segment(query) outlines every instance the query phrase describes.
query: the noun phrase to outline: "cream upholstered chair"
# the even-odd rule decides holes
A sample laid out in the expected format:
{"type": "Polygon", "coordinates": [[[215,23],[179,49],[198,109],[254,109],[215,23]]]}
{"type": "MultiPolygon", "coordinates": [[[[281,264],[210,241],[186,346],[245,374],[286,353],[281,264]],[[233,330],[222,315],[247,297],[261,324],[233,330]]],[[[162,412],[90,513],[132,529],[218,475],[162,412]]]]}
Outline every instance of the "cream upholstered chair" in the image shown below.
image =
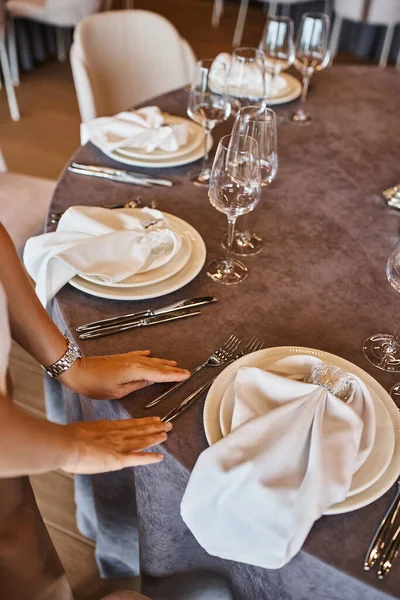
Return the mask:
{"type": "Polygon", "coordinates": [[[387,27],[379,63],[379,66],[386,67],[396,24],[400,23],[400,0],[335,0],[334,4],[335,20],[333,26],[330,44],[330,50],[332,59],[336,53],[339,43],[343,18],[355,22],[363,22],[372,25],[386,25],[387,27]]]}
{"type": "MultiPolygon", "coordinates": [[[[0,66],[4,81],[11,118],[15,121],[19,121],[20,116],[12,79],[9,62],[6,47],[6,35],[4,1],[0,0],[0,66]]],[[[1,171],[1,163],[0,165],[0,173],[1,171]]],[[[0,84],[1,86],[1,79],[0,84]]]]}
{"type": "Polygon", "coordinates": [[[11,173],[7,173],[5,163],[0,150],[0,220],[10,235],[20,255],[28,238],[38,234],[43,233],[48,209],[55,186],[55,181],[11,173]]]}
{"type": "Polygon", "coordinates": [[[144,10],[124,10],[92,15],[83,20],[76,29],[71,52],[71,63],[82,123],[97,117],[114,114],[153,97],[186,85],[191,79],[196,59],[190,46],[179,34],[170,22],[160,15],[144,10]]]}
{"type": "Polygon", "coordinates": [[[8,0],[6,3],[7,10],[10,16],[10,56],[12,75],[14,84],[18,86],[19,78],[17,56],[17,48],[14,21],[14,18],[21,17],[35,21],[56,26],[57,42],[57,52],[58,58],[61,62],[66,59],[66,46],[64,32],[64,28],[72,28],[76,26],[78,22],[88,15],[97,12],[111,8],[112,0],[8,0]]]}

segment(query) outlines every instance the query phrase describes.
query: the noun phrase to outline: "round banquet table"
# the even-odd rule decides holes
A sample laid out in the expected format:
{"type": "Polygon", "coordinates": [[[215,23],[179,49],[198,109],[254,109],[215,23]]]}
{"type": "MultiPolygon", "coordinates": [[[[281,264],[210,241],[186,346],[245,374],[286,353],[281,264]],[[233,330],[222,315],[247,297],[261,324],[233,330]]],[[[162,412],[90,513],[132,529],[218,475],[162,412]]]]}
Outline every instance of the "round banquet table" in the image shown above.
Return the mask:
{"type": "MultiPolygon", "coordinates": [[[[148,306],[157,307],[186,298],[215,294],[220,301],[203,309],[199,317],[80,343],[84,354],[104,354],[150,348],[154,355],[174,359],[189,369],[200,363],[233,332],[245,340],[256,334],[265,341],[265,346],[298,345],[330,351],[361,366],[388,389],[400,376],[385,374],[368,364],[361,350],[363,339],[373,333],[393,330],[399,317],[400,299],[385,278],[385,264],[399,232],[400,214],[384,205],[380,192],[400,178],[400,73],[392,69],[347,66],[331,68],[316,75],[306,104],[315,117],[310,127],[285,124],[279,127],[279,171],[276,181],[264,191],[262,201],[252,216],[253,225],[265,240],[264,252],[245,261],[250,269],[248,279],[240,285],[224,287],[207,278],[206,265],[190,285],[168,296],[145,302],[110,301],[92,297],[67,286],[59,292],[49,308],[58,327],[76,339],[75,326],[148,306]]],[[[103,577],[134,574],[139,568],[136,556],[139,538],[140,569],[145,593],[153,598],[175,598],[177,589],[197,589],[200,580],[208,599],[233,597],[238,600],[367,600],[400,597],[400,560],[387,579],[379,583],[374,572],[363,572],[362,565],[366,548],[393,494],[393,489],[369,506],[347,514],[323,517],[314,525],[300,553],[289,564],[278,570],[268,570],[211,557],[200,547],[180,517],[180,502],[196,459],[207,446],[202,419],[204,397],[173,423],[175,428],[162,448],[165,458],[160,465],[77,479],[78,524],[82,531],[97,541],[96,559],[103,577]]],[[[60,211],[77,204],[96,205],[123,203],[139,195],[145,200],[156,199],[157,208],[182,217],[198,230],[207,244],[207,261],[221,255],[220,241],[226,230],[226,217],[210,207],[206,190],[193,186],[187,176],[193,165],[151,172],[173,179],[174,187],[146,189],[62,172],[49,212],[60,211]]],[[[64,407],[69,420],[136,417],[151,414],[163,414],[211,374],[204,371],[177,393],[149,412],[142,406],[161,389],[154,386],[119,401],[95,402],[67,391],[53,381],[46,383],[49,418],[62,420],[64,407]]],[[[185,115],[187,93],[182,89],[155,99],[153,103],[172,114],[185,115]]],[[[78,150],[70,161],[118,167],[90,143],[78,150]]],[[[214,139],[230,131],[231,120],[215,129],[214,139]]]]}

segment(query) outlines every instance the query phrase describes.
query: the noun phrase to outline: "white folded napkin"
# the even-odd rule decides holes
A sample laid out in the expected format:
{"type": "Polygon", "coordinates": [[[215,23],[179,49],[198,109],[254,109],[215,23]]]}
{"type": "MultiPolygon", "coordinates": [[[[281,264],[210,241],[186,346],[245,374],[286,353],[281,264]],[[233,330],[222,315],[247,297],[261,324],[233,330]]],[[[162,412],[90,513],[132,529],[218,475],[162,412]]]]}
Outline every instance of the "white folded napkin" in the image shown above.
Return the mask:
{"type": "Polygon", "coordinates": [[[36,292],[43,305],[47,304],[62,287],[77,274],[94,275],[109,285],[119,282],[136,273],[148,271],[166,264],[179,251],[182,242],[180,235],[172,230],[160,211],[146,208],[120,211],[94,207],[76,206],[67,210],[60,219],[56,232],[48,233],[29,239],[26,244],[24,252],[24,263],[29,274],[36,281],[36,292]],[[146,228],[146,224],[159,219],[157,225],[146,228]]]}
{"type": "Polygon", "coordinates": [[[290,356],[269,366],[268,371],[247,367],[239,369],[235,381],[235,403],[231,433],[201,454],[192,473],[181,504],[182,518],[203,548],[212,555],[268,568],[279,568],[286,564],[301,548],[314,522],[332,505],[345,499],[354,474],[366,459],[373,445],[375,436],[375,412],[372,397],[363,382],[352,374],[355,389],[346,404],[323,387],[296,380],[302,379],[319,360],[310,356],[290,356]]]}
{"type": "Polygon", "coordinates": [[[134,111],[122,112],[112,117],[101,117],[81,125],[81,139],[82,145],[89,140],[102,149],[110,152],[119,148],[134,149],[141,149],[150,154],[157,148],[171,152],[186,144],[188,140],[188,124],[182,123],[166,124],[162,113],[158,107],[150,106],[134,111]]]}
{"type": "MultiPolygon", "coordinates": [[[[258,69],[252,65],[248,65],[244,72],[242,80],[243,84],[241,88],[234,91],[234,95],[240,96],[251,95],[257,90],[259,83],[258,69]]],[[[285,89],[288,85],[284,77],[278,75],[275,79],[273,87],[271,86],[272,80],[270,73],[266,73],[265,76],[266,83],[267,97],[274,98],[282,95],[285,89]]],[[[231,62],[231,55],[228,53],[219,53],[213,62],[221,62],[226,65],[226,71],[228,74],[231,62]]],[[[217,69],[216,69],[213,77],[216,84],[221,83],[219,80],[221,76],[217,69]]]]}

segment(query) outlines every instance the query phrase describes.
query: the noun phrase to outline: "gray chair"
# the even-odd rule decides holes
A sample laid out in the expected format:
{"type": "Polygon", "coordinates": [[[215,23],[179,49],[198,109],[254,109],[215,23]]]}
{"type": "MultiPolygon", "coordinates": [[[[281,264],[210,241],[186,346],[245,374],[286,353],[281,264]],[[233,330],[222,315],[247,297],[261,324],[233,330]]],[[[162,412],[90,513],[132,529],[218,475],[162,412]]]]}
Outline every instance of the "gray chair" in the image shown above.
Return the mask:
{"type": "MultiPolygon", "coordinates": [[[[372,25],[377,25],[386,26],[386,31],[379,62],[379,67],[386,67],[396,25],[400,22],[400,0],[334,0],[334,7],[335,18],[333,26],[330,43],[330,49],[332,60],[337,52],[339,44],[342,25],[344,19],[358,23],[366,23],[372,25]]],[[[400,57],[400,52],[397,63],[399,63],[400,57]]]]}
{"type": "Polygon", "coordinates": [[[55,186],[55,182],[45,179],[6,172],[5,162],[0,150],[0,221],[7,230],[16,247],[19,254],[21,255],[25,244],[28,238],[43,233],[48,209],[55,186]]]}

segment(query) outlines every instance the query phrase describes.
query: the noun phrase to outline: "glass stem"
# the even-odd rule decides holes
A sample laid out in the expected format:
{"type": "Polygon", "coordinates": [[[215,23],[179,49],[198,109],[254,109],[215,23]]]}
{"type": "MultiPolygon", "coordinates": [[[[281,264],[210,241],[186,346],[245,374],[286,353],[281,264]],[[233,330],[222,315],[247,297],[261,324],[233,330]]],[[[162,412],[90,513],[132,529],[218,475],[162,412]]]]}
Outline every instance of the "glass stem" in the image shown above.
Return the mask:
{"type": "Polygon", "coordinates": [[[209,154],[208,149],[209,137],[212,131],[208,128],[204,128],[204,154],[203,158],[201,172],[206,171],[209,167],[208,160],[209,162],[209,154]]]}
{"type": "Polygon", "coordinates": [[[307,96],[310,81],[312,74],[313,73],[307,72],[304,76],[302,82],[303,87],[302,88],[302,92],[299,109],[299,112],[304,112],[304,108],[307,96]]]}
{"type": "Polygon", "coordinates": [[[228,216],[228,228],[227,249],[227,260],[229,263],[232,259],[231,258],[232,248],[234,237],[235,224],[236,222],[236,217],[232,217],[228,216]]]}
{"type": "Polygon", "coordinates": [[[395,350],[400,347],[400,322],[399,322],[396,329],[395,330],[391,344],[393,348],[393,350],[395,350]]]}

